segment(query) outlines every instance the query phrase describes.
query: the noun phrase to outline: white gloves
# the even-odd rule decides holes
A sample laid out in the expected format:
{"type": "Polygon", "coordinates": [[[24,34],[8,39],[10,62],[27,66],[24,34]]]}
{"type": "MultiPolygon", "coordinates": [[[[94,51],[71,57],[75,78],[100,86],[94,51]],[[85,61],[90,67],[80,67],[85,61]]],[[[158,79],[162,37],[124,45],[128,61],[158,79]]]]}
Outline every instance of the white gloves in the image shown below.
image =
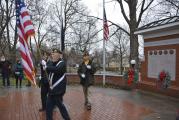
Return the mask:
{"type": "Polygon", "coordinates": [[[91,69],[91,65],[89,65],[85,66],[89,69],[91,69]]]}
{"type": "Polygon", "coordinates": [[[43,68],[44,71],[47,67],[46,62],[45,60],[44,60],[41,61],[43,68]]]}
{"type": "Polygon", "coordinates": [[[40,75],[38,79],[41,80],[42,77],[40,75]]]}
{"type": "Polygon", "coordinates": [[[81,74],[81,77],[84,78],[85,78],[85,74],[81,74]]]}
{"type": "Polygon", "coordinates": [[[44,67],[46,65],[46,61],[44,60],[41,61],[41,62],[44,67]]]}
{"type": "Polygon", "coordinates": [[[19,72],[15,72],[16,75],[19,75],[21,73],[19,72]]]}

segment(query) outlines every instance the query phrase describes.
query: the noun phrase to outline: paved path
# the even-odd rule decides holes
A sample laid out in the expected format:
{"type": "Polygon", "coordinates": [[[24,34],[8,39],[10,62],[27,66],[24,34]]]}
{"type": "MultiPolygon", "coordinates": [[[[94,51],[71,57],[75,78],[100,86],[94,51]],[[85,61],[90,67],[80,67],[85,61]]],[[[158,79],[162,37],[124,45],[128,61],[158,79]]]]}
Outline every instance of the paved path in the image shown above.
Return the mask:
{"type": "MultiPolygon", "coordinates": [[[[160,120],[175,120],[176,116],[176,112],[179,107],[179,100],[174,98],[154,94],[150,94],[146,92],[136,91],[130,92],[132,91],[127,91],[118,89],[106,88],[95,87],[91,87],[91,92],[90,99],[92,103],[92,111],[87,111],[84,107],[84,101],[81,86],[75,85],[71,85],[67,87],[67,92],[64,98],[64,102],[68,109],[72,120],[160,120]]],[[[37,111],[41,107],[40,96],[40,88],[26,88],[26,87],[15,89],[17,88],[12,87],[10,88],[0,88],[0,120],[45,120],[45,113],[37,111]]],[[[62,120],[61,115],[57,109],[54,113],[54,120],[62,120]]]]}

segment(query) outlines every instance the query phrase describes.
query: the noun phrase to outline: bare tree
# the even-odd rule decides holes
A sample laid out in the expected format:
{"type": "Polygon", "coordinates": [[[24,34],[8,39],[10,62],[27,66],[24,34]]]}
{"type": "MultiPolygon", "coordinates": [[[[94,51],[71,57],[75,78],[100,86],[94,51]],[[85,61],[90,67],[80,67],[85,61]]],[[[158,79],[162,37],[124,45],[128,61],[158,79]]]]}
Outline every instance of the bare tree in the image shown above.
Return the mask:
{"type": "MultiPolygon", "coordinates": [[[[1,52],[4,54],[6,50],[7,56],[8,56],[12,58],[14,58],[15,52],[16,46],[15,48],[16,43],[14,39],[15,39],[15,37],[13,38],[12,34],[14,33],[14,26],[12,26],[14,14],[15,9],[14,8],[14,0],[8,1],[10,0],[5,0],[0,2],[0,40],[1,52]],[[11,56],[12,55],[14,56],[11,56]]],[[[15,36],[15,34],[13,35],[15,36]]]]}
{"type": "Polygon", "coordinates": [[[75,41],[77,44],[76,49],[82,52],[83,52],[90,49],[92,44],[96,43],[94,42],[97,41],[97,37],[98,33],[96,25],[97,21],[96,19],[91,18],[84,16],[83,17],[82,21],[78,22],[72,27],[74,35],[76,39],[75,41]]]}
{"type": "Polygon", "coordinates": [[[155,0],[142,0],[141,3],[138,4],[138,0],[115,0],[119,3],[121,10],[121,12],[123,16],[129,27],[130,35],[130,59],[134,59],[137,60],[137,64],[139,60],[138,55],[139,57],[138,47],[139,49],[138,36],[134,34],[134,33],[138,27],[141,21],[142,17],[144,13],[150,6],[153,2],[155,0]],[[124,8],[124,4],[126,4],[128,7],[129,12],[127,13],[124,8]],[[141,6],[138,6],[139,5],[141,6]]]}
{"type": "Polygon", "coordinates": [[[159,19],[162,18],[170,17],[174,16],[178,16],[179,14],[179,0],[158,0],[158,2],[157,6],[152,9],[153,12],[154,8],[156,12],[155,14],[159,19]]]}
{"type": "Polygon", "coordinates": [[[177,12],[178,14],[179,6],[179,0],[163,0],[166,1],[168,4],[169,5],[178,11],[177,12]]]}
{"type": "MultiPolygon", "coordinates": [[[[119,31],[115,33],[115,35],[111,37],[110,42],[109,40],[110,44],[108,45],[113,46],[113,58],[116,58],[116,62],[119,63],[120,63],[120,72],[121,72],[120,74],[124,73],[123,72],[123,70],[125,63],[126,60],[129,61],[129,58],[126,56],[129,56],[129,36],[126,34],[121,30],[119,30],[119,31]]],[[[113,31],[115,31],[114,28],[113,31]]]]}
{"type": "MultiPolygon", "coordinates": [[[[79,21],[81,21],[80,17],[82,16],[78,14],[77,11],[85,11],[85,10],[80,3],[80,0],[68,0],[62,1],[63,7],[62,5],[63,9],[62,9],[63,11],[61,16],[61,10],[59,6],[60,6],[61,1],[57,0],[56,1],[52,6],[51,8],[53,8],[52,13],[53,13],[51,17],[54,20],[52,21],[56,24],[54,24],[56,28],[53,32],[57,33],[57,36],[61,37],[64,41],[60,44],[65,44],[65,40],[67,42],[66,36],[67,34],[71,34],[72,26],[78,22],[79,21]],[[63,27],[61,26],[62,20],[62,16],[63,18],[63,27]],[[64,32],[61,32],[62,31],[64,32]]],[[[64,47],[66,46],[61,45],[64,47]]]]}

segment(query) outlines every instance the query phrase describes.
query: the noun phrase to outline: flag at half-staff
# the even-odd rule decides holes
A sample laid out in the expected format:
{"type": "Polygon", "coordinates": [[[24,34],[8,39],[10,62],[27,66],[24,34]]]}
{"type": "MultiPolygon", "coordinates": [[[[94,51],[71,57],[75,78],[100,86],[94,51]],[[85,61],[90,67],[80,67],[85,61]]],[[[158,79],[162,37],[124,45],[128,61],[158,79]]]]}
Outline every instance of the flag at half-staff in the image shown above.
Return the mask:
{"type": "Polygon", "coordinates": [[[22,62],[24,73],[26,77],[32,84],[36,85],[35,76],[35,71],[32,59],[31,50],[30,52],[28,41],[31,36],[35,34],[35,31],[27,9],[23,0],[17,0],[15,1],[16,7],[16,18],[17,32],[19,39],[19,45],[20,43],[19,49],[22,60],[22,62]]]}
{"type": "Polygon", "coordinates": [[[106,60],[106,56],[105,53],[106,55],[105,48],[105,44],[106,42],[109,38],[109,27],[107,21],[105,7],[105,0],[103,0],[103,85],[105,85],[105,76],[106,72],[105,67],[106,63],[105,58],[106,60]]]}
{"type": "Polygon", "coordinates": [[[103,16],[104,14],[103,19],[103,35],[105,40],[108,40],[109,34],[109,29],[107,21],[105,8],[103,8],[104,12],[103,10],[103,16]]]}

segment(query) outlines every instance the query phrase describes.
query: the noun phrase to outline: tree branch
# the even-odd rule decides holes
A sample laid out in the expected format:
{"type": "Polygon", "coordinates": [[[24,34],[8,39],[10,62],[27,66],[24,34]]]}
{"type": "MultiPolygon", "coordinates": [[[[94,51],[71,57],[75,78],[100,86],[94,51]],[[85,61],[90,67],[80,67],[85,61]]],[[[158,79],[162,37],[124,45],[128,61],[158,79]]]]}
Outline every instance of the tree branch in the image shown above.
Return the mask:
{"type": "Polygon", "coordinates": [[[143,0],[142,3],[141,11],[140,12],[137,22],[137,26],[139,26],[139,24],[140,24],[143,13],[146,11],[153,2],[155,0],[151,0],[148,5],[144,8],[145,2],[145,0],[143,0]]]}
{"type": "MultiPolygon", "coordinates": [[[[121,11],[127,23],[130,24],[130,22],[127,16],[126,15],[123,5],[122,0],[117,0],[117,1],[120,5],[121,11]]],[[[124,1],[127,2],[129,1],[124,1]]]]}

